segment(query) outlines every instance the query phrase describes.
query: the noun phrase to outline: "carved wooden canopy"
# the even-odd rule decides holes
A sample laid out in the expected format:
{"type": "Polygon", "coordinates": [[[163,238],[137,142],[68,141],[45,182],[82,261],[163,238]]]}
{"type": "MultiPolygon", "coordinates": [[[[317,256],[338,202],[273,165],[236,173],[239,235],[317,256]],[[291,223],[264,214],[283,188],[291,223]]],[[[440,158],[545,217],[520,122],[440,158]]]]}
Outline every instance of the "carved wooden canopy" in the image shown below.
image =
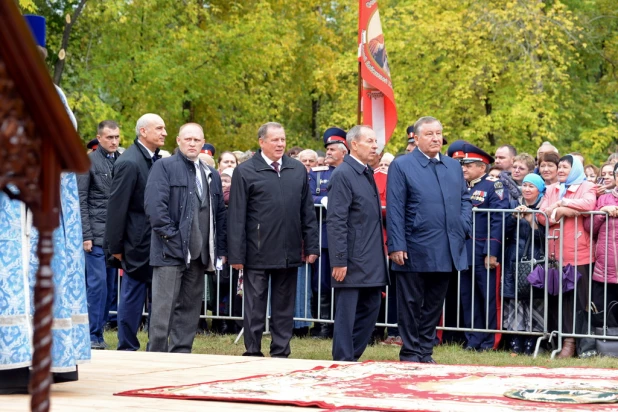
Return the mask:
{"type": "Polygon", "coordinates": [[[27,25],[13,0],[0,1],[0,189],[5,189],[7,184],[11,183],[19,189],[21,199],[34,208],[42,207],[41,179],[47,171],[41,168],[45,162],[44,157],[49,156],[54,158],[54,169],[83,172],[88,169],[89,163],[80,139],[69,118],[54,86],[45,64],[42,60],[27,25]]]}

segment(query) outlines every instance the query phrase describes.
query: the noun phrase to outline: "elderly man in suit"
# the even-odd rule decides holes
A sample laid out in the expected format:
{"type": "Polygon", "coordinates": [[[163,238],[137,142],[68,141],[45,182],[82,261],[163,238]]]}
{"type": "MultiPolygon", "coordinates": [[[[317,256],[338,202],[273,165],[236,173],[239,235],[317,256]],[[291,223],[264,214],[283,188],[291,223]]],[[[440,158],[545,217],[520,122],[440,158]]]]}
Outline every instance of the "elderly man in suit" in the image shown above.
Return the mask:
{"type": "Polygon", "coordinates": [[[243,282],[244,292],[244,340],[246,351],[242,356],[264,356],[261,349],[262,336],[265,327],[269,282],[271,287],[271,336],[270,357],[288,357],[291,351],[289,343],[293,332],[293,316],[298,267],[302,265],[303,251],[307,263],[313,263],[319,254],[318,228],[306,170],[302,163],[284,154],[286,145],[285,130],[280,123],[270,122],[261,126],[258,131],[259,151],[250,159],[238,166],[233,172],[228,213],[228,255],[230,265],[237,270],[244,270],[243,282]]]}
{"type": "Polygon", "coordinates": [[[378,317],[381,300],[381,288],[389,282],[383,249],[384,241],[383,237],[381,205],[373,175],[373,170],[366,164],[377,155],[377,142],[375,133],[369,126],[355,126],[347,134],[346,138],[350,152],[332,174],[329,184],[329,210],[327,218],[327,226],[330,260],[332,267],[333,287],[335,291],[335,321],[332,352],[334,360],[347,361],[357,361],[363,353],[369,341],[378,317]]]}
{"type": "Polygon", "coordinates": [[[471,201],[459,162],[440,154],[443,145],[442,124],[434,117],[422,117],[414,124],[414,136],[418,147],[408,156],[401,156],[395,159],[389,168],[387,191],[387,225],[388,249],[392,263],[392,270],[397,272],[397,290],[399,329],[403,343],[400,353],[400,361],[435,363],[432,356],[435,335],[450,278],[459,270],[465,270],[468,266],[465,244],[471,225],[471,201]]]}
{"type": "Polygon", "coordinates": [[[106,235],[109,251],[115,258],[121,261],[125,274],[122,279],[120,297],[118,308],[118,350],[128,350],[137,351],[140,346],[137,333],[152,276],[152,269],[150,265],[150,241],[151,227],[144,210],[144,193],[151,166],[159,158],[158,153],[159,149],[164,143],[167,135],[163,119],[159,115],[148,113],[139,118],[136,125],[136,138],[134,142],[114,164],[113,175],[107,213],[106,235]]]}

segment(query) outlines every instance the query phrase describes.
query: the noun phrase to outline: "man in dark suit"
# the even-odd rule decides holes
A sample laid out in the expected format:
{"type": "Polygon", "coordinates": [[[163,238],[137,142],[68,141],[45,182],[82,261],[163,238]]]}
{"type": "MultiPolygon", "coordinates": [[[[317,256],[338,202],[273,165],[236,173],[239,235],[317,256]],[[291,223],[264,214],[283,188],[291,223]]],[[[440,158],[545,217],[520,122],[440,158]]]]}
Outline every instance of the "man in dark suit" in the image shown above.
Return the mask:
{"type": "Polygon", "coordinates": [[[414,124],[414,136],[418,147],[409,155],[396,158],[389,167],[387,191],[387,224],[388,248],[393,270],[397,272],[397,292],[399,329],[403,343],[400,353],[400,361],[435,363],[432,357],[435,334],[450,279],[457,271],[466,269],[468,265],[465,244],[471,225],[471,205],[466,184],[459,162],[440,154],[443,145],[442,124],[434,117],[422,117],[414,124]]]}
{"type": "Polygon", "coordinates": [[[151,227],[144,210],[144,193],[151,166],[158,158],[158,150],[164,143],[167,135],[163,119],[158,115],[148,113],[139,118],[136,125],[136,138],[134,142],[115,163],[107,214],[106,235],[109,251],[115,258],[121,261],[124,273],[121,285],[121,295],[118,307],[118,350],[138,350],[140,346],[137,336],[143,308],[152,276],[152,269],[149,263],[151,227]]]}
{"type": "Polygon", "coordinates": [[[335,291],[335,321],[332,352],[334,360],[345,361],[357,361],[363,353],[369,341],[378,317],[381,300],[381,288],[388,283],[387,269],[383,249],[384,241],[383,237],[381,205],[373,175],[373,170],[366,165],[373,156],[377,156],[377,141],[374,130],[367,126],[355,126],[347,134],[347,142],[350,149],[350,155],[346,155],[342,164],[335,169],[329,183],[329,207],[327,221],[330,260],[332,267],[332,276],[335,281],[332,285],[335,291]]]}
{"type": "Polygon", "coordinates": [[[262,356],[261,341],[265,325],[269,280],[271,285],[271,320],[270,327],[272,339],[270,349],[270,357],[288,357],[290,353],[290,341],[293,331],[293,319],[298,267],[302,265],[302,249],[308,263],[312,264],[319,254],[318,227],[305,166],[299,161],[284,155],[286,144],[285,131],[280,124],[272,122],[261,126],[258,131],[259,151],[250,159],[239,165],[233,172],[228,211],[228,255],[230,265],[237,270],[244,270],[243,284],[244,292],[244,340],[246,351],[243,356],[262,356]]]}
{"type": "Polygon", "coordinates": [[[214,272],[218,258],[223,264],[226,254],[226,209],[224,204],[221,180],[215,169],[200,161],[199,156],[204,140],[203,128],[197,123],[189,123],[181,126],[177,139],[178,151],[172,156],[158,161],[152,168],[145,191],[145,210],[152,227],[152,240],[150,252],[150,263],[153,269],[152,293],[153,297],[149,333],[148,351],[190,353],[199,321],[204,287],[204,271],[214,272]]]}

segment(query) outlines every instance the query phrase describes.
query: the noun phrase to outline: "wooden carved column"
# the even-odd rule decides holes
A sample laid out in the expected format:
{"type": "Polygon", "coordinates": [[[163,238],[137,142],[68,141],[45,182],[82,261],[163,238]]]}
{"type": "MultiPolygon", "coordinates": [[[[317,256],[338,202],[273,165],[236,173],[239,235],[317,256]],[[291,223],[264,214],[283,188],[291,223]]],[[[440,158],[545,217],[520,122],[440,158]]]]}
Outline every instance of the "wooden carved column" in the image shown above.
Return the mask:
{"type": "Polygon", "coordinates": [[[38,254],[40,262],[37,274],[34,296],[35,304],[33,345],[34,344],[33,369],[30,381],[31,407],[32,411],[48,411],[50,406],[49,395],[51,380],[51,354],[52,336],[51,331],[53,316],[53,276],[51,266],[53,251],[52,232],[59,225],[60,167],[49,141],[41,138],[36,132],[35,125],[6,70],[4,62],[0,57],[0,189],[12,198],[24,201],[33,212],[33,221],[39,232],[38,254]]]}

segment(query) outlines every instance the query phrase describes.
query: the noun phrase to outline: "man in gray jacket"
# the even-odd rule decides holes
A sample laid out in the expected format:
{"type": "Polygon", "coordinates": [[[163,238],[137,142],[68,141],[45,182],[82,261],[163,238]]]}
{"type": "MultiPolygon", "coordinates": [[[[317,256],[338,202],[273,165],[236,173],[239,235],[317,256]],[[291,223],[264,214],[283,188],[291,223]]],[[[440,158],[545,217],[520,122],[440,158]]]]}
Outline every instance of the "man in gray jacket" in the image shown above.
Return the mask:
{"type": "Polygon", "coordinates": [[[86,267],[86,282],[91,345],[91,349],[103,349],[107,347],[103,338],[103,329],[108,317],[109,311],[116,293],[117,270],[107,266],[107,260],[103,249],[108,200],[110,195],[113,166],[119,155],[117,151],[119,145],[120,133],[118,124],[114,121],[106,120],[99,123],[97,133],[98,149],[90,153],[91,168],[88,172],[77,176],[79,193],[86,267]]]}

